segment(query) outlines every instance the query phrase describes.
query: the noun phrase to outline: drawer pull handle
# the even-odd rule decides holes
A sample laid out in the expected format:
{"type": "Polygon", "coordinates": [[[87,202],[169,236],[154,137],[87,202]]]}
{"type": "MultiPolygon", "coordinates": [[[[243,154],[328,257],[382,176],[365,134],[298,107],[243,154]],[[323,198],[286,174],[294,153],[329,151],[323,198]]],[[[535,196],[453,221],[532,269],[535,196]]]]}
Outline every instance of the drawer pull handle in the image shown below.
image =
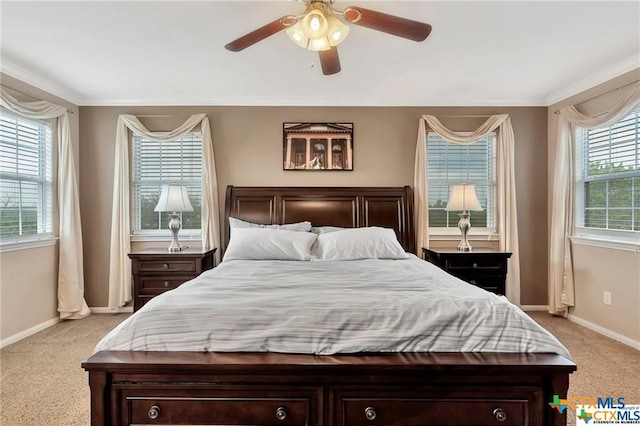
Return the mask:
{"type": "Polygon", "coordinates": [[[373,407],[367,407],[365,410],[365,415],[368,420],[373,421],[377,416],[377,414],[373,407]]]}
{"type": "Polygon", "coordinates": [[[497,421],[502,422],[506,421],[507,417],[507,415],[504,410],[500,408],[495,408],[497,409],[494,409],[493,413],[497,421]]]}
{"type": "Polygon", "coordinates": [[[164,282],[164,287],[169,287],[170,285],[171,284],[167,281],[164,282]]]}
{"type": "Polygon", "coordinates": [[[149,410],[148,415],[150,419],[154,420],[158,418],[160,413],[160,409],[158,406],[154,405],[149,410]]]}
{"type": "Polygon", "coordinates": [[[285,408],[283,407],[278,407],[276,411],[276,418],[281,421],[284,421],[287,417],[287,412],[285,408]]]}
{"type": "Polygon", "coordinates": [[[164,263],[163,266],[164,269],[168,269],[169,268],[169,264],[168,263],[164,263]]]}
{"type": "Polygon", "coordinates": [[[478,264],[477,263],[473,263],[472,266],[474,269],[478,267],[478,264]]]}

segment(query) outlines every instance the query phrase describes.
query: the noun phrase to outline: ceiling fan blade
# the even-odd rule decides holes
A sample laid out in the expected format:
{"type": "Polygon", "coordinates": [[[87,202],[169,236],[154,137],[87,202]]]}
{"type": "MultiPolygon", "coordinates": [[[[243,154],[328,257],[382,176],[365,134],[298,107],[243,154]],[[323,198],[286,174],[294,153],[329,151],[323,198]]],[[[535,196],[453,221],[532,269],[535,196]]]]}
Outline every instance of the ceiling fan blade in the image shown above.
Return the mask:
{"type": "Polygon", "coordinates": [[[340,72],[341,68],[338,54],[337,47],[333,46],[331,49],[323,51],[319,51],[319,55],[323,73],[325,75],[331,75],[340,72]]]}
{"type": "Polygon", "coordinates": [[[344,10],[344,16],[346,20],[354,24],[412,40],[419,42],[425,40],[431,32],[432,28],[431,25],[424,23],[359,7],[350,6],[344,10]]]}
{"type": "Polygon", "coordinates": [[[225,48],[233,52],[237,52],[242,50],[296,23],[298,18],[288,15],[277,19],[225,45],[225,48]]]}

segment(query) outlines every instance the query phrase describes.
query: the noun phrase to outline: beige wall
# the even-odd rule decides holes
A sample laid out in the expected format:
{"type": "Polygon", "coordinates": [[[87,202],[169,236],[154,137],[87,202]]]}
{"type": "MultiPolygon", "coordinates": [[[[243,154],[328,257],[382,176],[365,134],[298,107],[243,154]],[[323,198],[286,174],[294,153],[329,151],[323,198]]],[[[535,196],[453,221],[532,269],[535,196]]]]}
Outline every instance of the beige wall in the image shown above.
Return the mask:
{"type": "MultiPolygon", "coordinates": [[[[570,314],[591,323],[640,342],[640,255],[637,251],[589,246],[573,243],[573,252],[575,283],[575,307],[570,310],[570,314]],[[609,307],[603,303],[603,291],[611,292],[613,303],[609,307]]],[[[550,106],[548,112],[549,128],[548,132],[549,208],[551,200],[557,133],[558,117],[554,112],[565,106],[576,105],[579,110],[590,115],[606,112],[620,100],[630,89],[629,83],[640,80],[640,68],[612,80],[550,106]]]]}
{"type": "MultiPolygon", "coordinates": [[[[80,193],[85,255],[86,292],[88,304],[95,307],[106,306],[108,297],[108,269],[114,157],[115,126],[118,113],[182,115],[178,118],[142,118],[143,123],[152,130],[166,130],[174,128],[190,114],[203,112],[210,116],[222,208],[226,185],[360,186],[386,186],[413,185],[414,155],[420,114],[451,115],[470,115],[504,113],[511,114],[516,140],[516,178],[521,245],[522,303],[528,305],[547,305],[547,194],[546,151],[547,111],[542,107],[482,108],[368,107],[210,107],[81,107],[80,193]],[[349,172],[282,171],[282,122],[329,121],[354,122],[354,170],[349,172]]],[[[454,119],[442,118],[443,123],[456,130],[473,130],[485,119],[481,118],[454,119]]]]}
{"type": "MultiPolygon", "coordinates": [[[[0,339],[4,339],[56,318],[57,314],[57,245],[0,253],[0,339]]],[[[24,95],[9,91],[21,100],[32,100],[37,99],[46,100],[64,106],[73,110],[75,114],[70,114],[70,128],[76,156],[76,164],[78,161],[79,111],[77,106],[4,74],[0,74],[1,84],[6,88],[16,90],[24,95]]]]}

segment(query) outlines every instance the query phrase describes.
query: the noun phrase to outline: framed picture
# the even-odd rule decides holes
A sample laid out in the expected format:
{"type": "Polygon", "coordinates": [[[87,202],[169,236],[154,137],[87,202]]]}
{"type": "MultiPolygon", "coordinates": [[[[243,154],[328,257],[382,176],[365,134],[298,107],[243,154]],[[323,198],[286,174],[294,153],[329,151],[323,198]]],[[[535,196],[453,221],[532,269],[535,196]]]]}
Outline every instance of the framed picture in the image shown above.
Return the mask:
{"type": "Polygon", "coordinates": [[[317,170],[348,171],[353,170],[353,123],[316,123],[284,122],[283,127],[283,170],[317,170]]]}

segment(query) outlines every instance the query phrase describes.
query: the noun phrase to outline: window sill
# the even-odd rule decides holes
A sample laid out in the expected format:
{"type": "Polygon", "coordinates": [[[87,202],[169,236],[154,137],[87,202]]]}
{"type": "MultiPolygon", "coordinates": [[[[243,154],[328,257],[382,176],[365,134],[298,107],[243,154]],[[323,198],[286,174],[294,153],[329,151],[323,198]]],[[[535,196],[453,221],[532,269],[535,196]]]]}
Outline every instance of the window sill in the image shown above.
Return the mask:
{"type": "Polygon", "coordinates": [[[622,240],[615,240],[600,238],[592,236],[569,236],[572,244],[595,247],[612,249],[635,252],[640,252],[640,241],[622,240]]]}
{"type": "MultiPolygon", "coordinates": [[[[145,234],[130,234],[130,242],[172,242],[172,236],[165,233],[161,235],[145,234]]],[[[183,242],[192,241],[201,242],[201,234],[193,235],[183,235],[179,232],[178,237],[179,242],[183,242]]]]}
{"type": "Polygon", "coordinates": [[[57,237],[43,237],[38,239],[18,240],[2,242],[0,244],[0,253],[13,251],[26,250],[30,249],[43,247],[52,246],[56,244],[59,238],[57,237]]]}
{"type": "MultiPolygon", "coordinates": [[[[459,241],[462,237],[459,231],[457,234],[445,233],[429,233],[429,240],[434,241],[459,241]]],[[[467,239],[470,241],[499,241],[499,234],[467,234],[467,239]]]]}

